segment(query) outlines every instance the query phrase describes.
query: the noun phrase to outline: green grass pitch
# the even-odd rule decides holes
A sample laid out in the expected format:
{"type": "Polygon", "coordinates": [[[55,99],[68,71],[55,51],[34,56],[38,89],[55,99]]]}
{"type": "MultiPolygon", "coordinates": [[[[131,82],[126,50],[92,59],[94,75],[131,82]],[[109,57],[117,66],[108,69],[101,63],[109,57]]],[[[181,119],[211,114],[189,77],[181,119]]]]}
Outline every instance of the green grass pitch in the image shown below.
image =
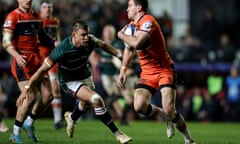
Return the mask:
{"type": "MultiPolygon", "coordinates": [[[[36,134],[40,140],[39,144],[116,144],[118,143],[115,138],[112,134],[100,121],[94,120],[80,120],[76,126],[75,129],[73,138],[70,138],[66,135],[65,128],[56,131],[53,127],[53,121],[50,119],[40,119],[35,122],[36,130],[36,134]]],[[[188,126],[197,144],[240,144],[240,123],[206,123],[188,122],[188,126]]],[[[167,139],[166,134],[166,130],[165,123],[153,121],[135,121],[130,123],[130,126],[120,126],[118,121],[116,123],[120,129],[126,133],[134,139],[130,144],[184,144],[181,134],[177,131],[176,135],[171,139],[167,139]]],[[[6,133],[0,133],[0,144],[7,144],[9,135],[12,133],[12,126],[15,120],[11,119],[5,119],[5,121],[10,128],[10,130],[6,133]]],[[[34,144],[27,137],[25,132],[22,130],[21,134],[25,143],[28,144],[34,144]]]]}

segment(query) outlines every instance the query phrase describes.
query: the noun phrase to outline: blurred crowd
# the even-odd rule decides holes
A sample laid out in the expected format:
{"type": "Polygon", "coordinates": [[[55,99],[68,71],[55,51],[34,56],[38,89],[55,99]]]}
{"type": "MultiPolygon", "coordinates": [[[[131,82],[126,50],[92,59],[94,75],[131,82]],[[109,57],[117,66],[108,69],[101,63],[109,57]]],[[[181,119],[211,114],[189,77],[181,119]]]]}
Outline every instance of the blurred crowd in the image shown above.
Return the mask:
{"type": "MultiPolygon", "coordinates": [[[[208,121],[240,121],[240,75],[238,75],[238,66],[240,62],[240,41],[238,41],[240,36],[233,39],[229,33],[221,30],[221,26],[215,18],[212,10],[207,8],[204,13],[202,22],[199,30],[194,30],[193,32],[191,25],[185,29],[185,33],[176,40],[174,40],[173,31],[174,22],[170,15],[165,11],[162,16],[156,16],[159,23],[165,36],[168,50],[176,63],[187,62],[195,62],[204,64],[209,63],[214,63],[218,62],[227,63],[232,66],[231,70],[223,75],[213,70],[204,77],[205,79],[205,85],[185,85],[180,83],[177,90],[177,107],[184,115],[187,120],[208,121]]],[[[61,25],[61,37],[63,38],[70,34],[72,21],[76,19],[80,18],[86,21],[90,28],[90,33],[92,33],[99,37],[102,37],[102,30],[105,25],[112,24],[118,31],[124,24],[128,23],[128,20],[126,11],[127,3],[121,3],[115,0],[103,0],[101,3],[94,0],[80,1],[61,0],[53,3],[54,9],[54,15],[60,19],[61,25]]],[[[1,70],[0,81],[1,90],[0,95],[0,104],[2,113],[7,117],[11,117],[15,116],[15,100],[19,93],[16,83],[12,77],[10,71],[8,70],[1,70]]],[[[2,25],[5,17],[8,12],[17,7],[13,4],[10,5],[0,0],[0,25],[2,25]]],[[[3,49],[0,40],[0,62],[10,62],[10,57],[3,49]]],[[[159,103],[160,100],[158,92],[152,99],[152,103],[159,103]]],[[[192,83],[199,83],[196,81],[192,83]]]]}

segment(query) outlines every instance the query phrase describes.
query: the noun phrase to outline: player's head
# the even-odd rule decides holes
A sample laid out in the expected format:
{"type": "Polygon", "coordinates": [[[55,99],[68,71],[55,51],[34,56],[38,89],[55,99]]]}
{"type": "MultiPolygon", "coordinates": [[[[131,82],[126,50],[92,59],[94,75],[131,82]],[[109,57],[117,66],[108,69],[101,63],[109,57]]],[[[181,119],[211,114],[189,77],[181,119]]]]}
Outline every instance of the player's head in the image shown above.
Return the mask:
{"type": "Polygon", "coordinates": [[[18,4],[18,6],[20,9],[27,10],[31,9],[32,5],[32,0],[17,0],[18,4]]]}
{"type": "Polygon", "coordinates": [[[40,12],[41,16],[48,17],[52,15],[53,11],[53,4],[48,1],[42,1],[40,7],[40,12]]]}
{"type": "Polygon", "coordinates": [[[72,40],[75,47],[83,47],[88,46],[88,39],[89,41],[88,33],[89,29],[88,31],[88,27],[87,23],[81,20],[77,20],[73,22],[72,27],[72,40]]]}
{"type": "Polygon", "coordinates": [[[148,6],[148,0],[128,0],[128,6],[127,10],[128,14],[128,18],[132,20],[139,15],[137,14],[139,13],[143,13],[147,12],[148,6]]]}
{"type": "Polygon", "coordinates": [[[114,26],[112,25],[107,25],[105,26],[104,26],[102,34],[104,41],[110,41],[110,42],[114,40],[116,36],[116,30],[114,26]]]}

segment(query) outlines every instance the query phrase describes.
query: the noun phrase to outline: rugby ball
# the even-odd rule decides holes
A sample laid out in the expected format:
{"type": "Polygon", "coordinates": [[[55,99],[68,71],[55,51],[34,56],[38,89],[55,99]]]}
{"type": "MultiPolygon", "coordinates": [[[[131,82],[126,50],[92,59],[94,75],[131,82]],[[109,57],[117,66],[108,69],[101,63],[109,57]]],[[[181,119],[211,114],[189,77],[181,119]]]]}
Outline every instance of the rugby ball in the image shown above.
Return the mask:
{"type": "Polygon", "coordinates": [[[125,28],[124,34],[133,36],[135,34],[136,28],[134,24],[129,24],[126,29],[125,28]]]}
{"type": "MultiPolygon", "coordinates": [[[[136,29],[135,25],[133,24],[129,24],[126,29],[125,28],[124,34],[132,36],[134,36],[136,29]]],[[[125,47],[129,47],[129,45],[128,44],[124,42],[125,47]]]]}

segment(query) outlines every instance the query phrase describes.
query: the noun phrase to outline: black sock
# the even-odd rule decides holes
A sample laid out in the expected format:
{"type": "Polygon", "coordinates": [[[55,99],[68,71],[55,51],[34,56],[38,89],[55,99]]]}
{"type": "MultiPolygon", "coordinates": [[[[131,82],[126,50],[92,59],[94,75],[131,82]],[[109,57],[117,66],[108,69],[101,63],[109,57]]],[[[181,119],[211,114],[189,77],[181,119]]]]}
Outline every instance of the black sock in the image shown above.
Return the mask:
{"type": "Polygon", "coordinates": [[[3,120],[2,117],[3,119],[3,115],[0,111],[0,122],[4,121],[3,120]]]}
{"type": "Polygon", "coordinates": [[[182,116],[180,115],[182,114],[177,113],[176,117],[171,121],[176,124],[177,129],[182,132],[184,132],[186,130],[186,126],[187,127],[185,122],[182,116]]]}
{"type": "Polygon", "coordinates": [[[35,115],[31,113],[30,114],[29,116],[34,120],[38,119],[37,118],[37,115],[35,115]]]}
{"type": "Polygon", "coordinates": [[[79,110],[78,104],[79,104],[79,102],[77,103],[76,104],[74,108],[72,113],[71,118],[73,121],[77,121],[81,115],[82,116],[85,112],[86,111],[79,110]]]}
{"type": "Polygon", "coordinates": [[[125,104],[125,106],[124,106],[122,115],[121,120],[123,122],[127,122],[127,115],[128,113],[131,109],[132,108],[130,104],[125,104]]]}
{"type": "Polygon", "coordinates": [[[114,123],[111,116],[108,112],[106,108],[102,107],[100,108],[96,108],[94,109],[95,111],[96,116],[112,131],[114,134],[117,130],[118,132],[118,129],[114,123]]]}
{"type": "Polygon", "coordinates": [[[23,126],[23,122],[21,122],[17,120],[15,120],[15,125],[19,127],[22,127],[23,126]]]}
{"type": "Polygon", "coordinates": [[[148,104],[148,107],[146,113],[143,115],[150,116],[152,112],[152,105],[150,104],[148,104]]]}

